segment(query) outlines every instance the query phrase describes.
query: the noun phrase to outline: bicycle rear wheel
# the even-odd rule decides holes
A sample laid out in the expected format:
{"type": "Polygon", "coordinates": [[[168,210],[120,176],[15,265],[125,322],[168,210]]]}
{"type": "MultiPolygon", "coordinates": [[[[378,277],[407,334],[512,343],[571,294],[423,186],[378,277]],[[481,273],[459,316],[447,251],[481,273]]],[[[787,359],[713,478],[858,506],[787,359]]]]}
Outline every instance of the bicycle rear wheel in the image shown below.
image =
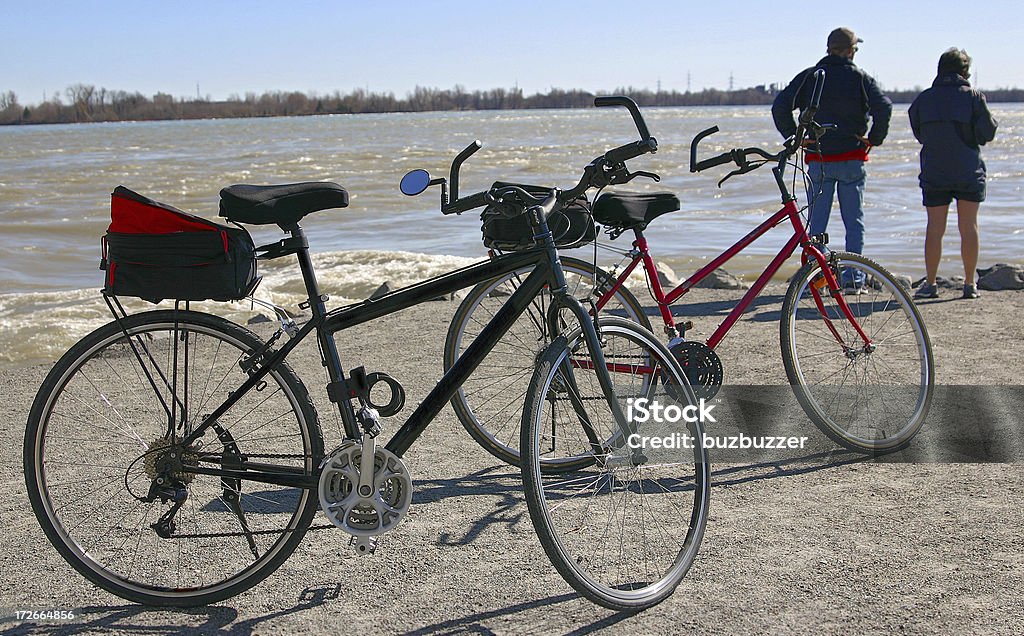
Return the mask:
{"type": "Polygon", "coordinates": [[[832,439],[846,448],[867,453],[880,453],[899,449],[908,443],[924,424],[934,388],[934,360],[926,327],[907,290],[886,269],[860,254],[833,252],[828,256],[835,279],[856,279],[858,271],[866,282],[858,293],[843,293],[857,324],[869,338],[868,346],[828,291],[821,268],[815,260],[804,265],[793,278],[783,303],[780,337],[784,367],[799,403],[814,423],[832,439]]]}
{"type": "Polygon", "coordinates": [[[681,582],[697,554],[708,518],[710,473],[700,421],[687,424],[628,417],[637,400],[645,398],[666,410],[694,404],[693,394],[672,354],[649,332],[628,321],[610,318],[601,321],[603,350],[612,381],[613,398],[627,415],[631,436],[620,431],[580,330],[559,338],[544,352],[530,385],[523,415],[521,445],[525,494],[533,523],[547,555],[564,579],[582,595],[613,610],[635,610],[651,606],[667,598],[681,582]],[[542,461],[549,455],[591,455],[590,465],[566,474],[543,474],[542,461]],[[643,440],[675,440],[673,447],[654,447],[643,440]]]}
{"type": "Polygon", "coordinates": [[[246,462],[273,464],[298,475],[312,476],[324,452],[317,417],[304,386],[285,363],[267,375],[265,384],[248,392],[197,442],[185,447],[177,442],[249,377],[239,364],[263,345],[256,335],[219,317],[187,311],[156,311],[131,316],[98,329],[81,340],[58,361],[41,386],[29,415],[24,446],[25,479],[33,510],[48,539],[75,569],[99,586],[123,598],[151,605],[199,606],[228,598],[258,583],[280,565],[298,545],[319,505],[315,493],[299,488],[197,474],[187,466],[230,467],[246,462]]]}
{"type": "MultiPolygon", "coordinates": [[[[520,463],[519,440],[523,401],[540,354],[550,342],[546,317],[551,300],[550,290],[545,288],[517,321],[488,354],[484,361],[451,400],[452,406],[467,431],[483,448],[502,461],[517,467],[520,463]]],[[[446,372],[472,343],[533,268],[524,268],[474,287],[458,307],[448,331],[444,351],[444,367],[446,372]]],[[[560,258],[567,282],[569,296],[597,298],[592,295],[595,288],[604,292],[612,288],[615,278],[587,261],[564,256],[560,258]]],[[[637,298],[624,286],[619,288],[602,309],[601,315],[620,316],[649,328],[650,322],[637,298]]],[[[545,471],[570,468],[577,462],[573,457],[558,458],[550,457],[544,460],[545,471]]]]}

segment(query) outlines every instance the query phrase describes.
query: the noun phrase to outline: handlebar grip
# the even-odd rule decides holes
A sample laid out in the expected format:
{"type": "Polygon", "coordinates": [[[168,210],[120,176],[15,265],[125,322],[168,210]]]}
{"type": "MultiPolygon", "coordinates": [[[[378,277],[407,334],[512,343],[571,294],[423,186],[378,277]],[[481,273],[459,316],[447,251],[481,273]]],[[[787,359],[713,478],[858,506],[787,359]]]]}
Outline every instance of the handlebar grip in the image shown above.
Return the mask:
{"type": "Polygon", "coordinates": [[[733,162],[735,162],[734,151],[730,151],[719,155],[699,162],[691,167],[691,172],[698,172],[706,169],[733,162]]]}
{"type": "Polygon", "coordinates": [[[610,150],[605,153],[605,159],[610,163],[615,164],[624,162],[649,152],[653,152],[657,150],[657,141],[653,138],[649,138],[648,140],[633,142],[610,150]]]}
{"type": "Polygon", "coordinates": [[[825,79],[825,73],[824,69],[817,69],[814,73],[814,85],[812,89],[809,105],[801,114],[800,119],[800,124],[806,126],[813,120],[816,113],[819,108],[825,79]]]}
{"type": "Polygon", "coordinates": [[[446,215],[456,213],[461,213],[476,208],[481,207],[487,204],[486,192],[479,192],[456,200],[442,208],[442,214],[446,215]]]}
{"type": "Polygon", "coordinates": [[[690,151],[690,173],[697,172],[711,166],[707,165],[702,165],[703,162],[697,162],[697,147],[701,140],[719,131],[718,125],[704,130],[697,134],[691,142],[690,151]]]}
{"type": "MultiPolygon", "coordinates": [[[[604,96],[600,97],[596,97],[594,101],[595,107],[622,106],[628,109],[633,119],[642,141],[648,142],[652,140],[649,130],[637,105],[633,99],[625,96],[604,96]]],[[[652,150],[656,150],[655,146],[652,150]]]]}
{"type": "Polygon", "coordinates": [[[600,97],[595,97],[594,103],[595,107],[627,106],[632,100],[623,96],[602,96],[600,97]]]}
{"type": "Polygon", "coordinates": [[[825,78],[825,73],[824,69],[817,69],[814,73],[815,83],[813,89],[810,103],[812,107],[816,109],[820,106],[820,102],[825,78]]]}
{"type": "Polygon", "coordinates": [[[481,149],[483,144],[480,140],[475,140],[461,151],[452,162],[449,176],[450,196],[457,204],[459,196],[459,173],[462,163],[477,151],[481,149]]]}

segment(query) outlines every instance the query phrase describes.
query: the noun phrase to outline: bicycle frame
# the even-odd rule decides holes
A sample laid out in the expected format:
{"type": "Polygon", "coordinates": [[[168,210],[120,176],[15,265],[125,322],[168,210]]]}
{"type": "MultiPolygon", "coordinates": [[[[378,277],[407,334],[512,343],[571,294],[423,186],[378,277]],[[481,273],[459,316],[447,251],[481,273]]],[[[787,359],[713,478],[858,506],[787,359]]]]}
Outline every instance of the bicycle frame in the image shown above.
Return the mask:
{"type": "MultiPolygon", "coordinates": [[[[839,283],[828,264],[828,257],[809,236],[800,218],[794,197],[788,194],[782,181],[780,168],[773,168],[783,196],[783,207],[753,230],[666,294],[657,275],[657,270],[642,231],[634,228],[635,237],[631,261],[597,303],[598,308],[602,308],[624,283],[637,266],[642,265],[668,334],[673,338],[679,334],[670,306],[715,270],[723,265],[768,231],[790,219],[794,233],[706,342],[707,346],[714,349],[778,271],[782,265],[796,250],[798,246],[802,248],[801,261],[803,265],[812,257],[820,266],[831,294],[837,299],[837,303],[866,345],[871,345],[870,339],[863,331],[842,295],[839,283]]],[[[838,342],[842,342],[842,337],[827,318],[819,289],[811,289],[816,305],[838,342]]]]}
{"type": "MultiPolygon", "coordinates": [[[[525,267],[533,266],[533,270],[469,347],[389,440],[386,449],[401,457],[416,440],[544,287],[550,285],[553,293],[549,322],[554,328],[558,309],[571,310],[584,327],[597,365],[608,368],[598,345],[597,331],[580,302],[564,293],[566,286],[550,231],[544,248],[506,254],[392,292],[380,298],[329,311],[325,307],[326,296],[321,293],[301,228],[296,227],[292,233],[302,247],[295,250],[306,286],[312,318],[278,350],[268,356],[266,348],[253,353],[248,379],[230,393],[226,400],[181,438],[181,445],[192,444],[212,428],[219,434],[218,419],[286,359],[290,352],[312,332],[316,331],[322,359],[331,381],[327,388],[330,399],[337,404],[347,439],[360,439],[362,435],[351,400],[357,397],[347,382],[334,339],[335,333],[525,267]]],[[[304,469],[243,460],[231,467],[188,466],[187,472],[309,489],[317,489],[319,476],[306,474],[304,469]]],[[[175,408],[181,402],[175,397],[168,409],[169,427],[173,429],[175,408]]],[[[605,371],[603,381],[610,392],[610,380],[605,371]]],[[[164,385],[169,380],[159,371],[164,385]]],[[[179,339],[175,338],[175,360],[179,339]]],[[[175,377],[169,386],[178,386],[175,377]]]]}

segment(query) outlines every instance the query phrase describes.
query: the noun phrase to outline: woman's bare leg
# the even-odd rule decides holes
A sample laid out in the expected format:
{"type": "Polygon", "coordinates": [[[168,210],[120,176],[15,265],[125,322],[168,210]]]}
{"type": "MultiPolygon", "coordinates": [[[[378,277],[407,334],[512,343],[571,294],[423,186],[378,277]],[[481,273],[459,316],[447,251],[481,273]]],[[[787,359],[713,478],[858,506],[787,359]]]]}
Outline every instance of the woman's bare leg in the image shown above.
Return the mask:
{"type": "Polygon", "coordinates": [[[971,201],[957,200],[958,226],[961,239],[961,253],[965,274],[965,284],[974,286],[976,277],[976,269],[979,257],[980,245],[978,222],[978,214],[980,203],[971,201]]]}
{"type": "Polygon", "coordinates": [[[935,284],[938,269],[942,253],[942,240],[945,232],[948,212],[948,204],[941,206],[931,206],[926,208],[928,217],[927,224],[925,246],[926,282],[931,285],[935,284]]]}

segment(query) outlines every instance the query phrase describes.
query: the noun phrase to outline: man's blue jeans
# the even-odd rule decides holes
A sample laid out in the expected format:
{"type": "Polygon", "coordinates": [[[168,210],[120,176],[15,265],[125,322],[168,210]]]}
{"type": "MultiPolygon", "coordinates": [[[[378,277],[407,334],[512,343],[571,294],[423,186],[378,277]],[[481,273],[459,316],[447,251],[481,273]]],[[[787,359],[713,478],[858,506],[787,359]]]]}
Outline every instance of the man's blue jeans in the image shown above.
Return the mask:
{"type": "Polygon", "coordinates": [[[811,182],[811,189],[809,193],[810,209],[809,234],[814,235],[826,232],[834,198],[838,197],[841,216],[845,227],[845,251],[861,254],[863,250],[864,240],[863,195],[866,174],[863,161],[859,160],[836,162],[809,162],[807,172],[811,182]]]}

